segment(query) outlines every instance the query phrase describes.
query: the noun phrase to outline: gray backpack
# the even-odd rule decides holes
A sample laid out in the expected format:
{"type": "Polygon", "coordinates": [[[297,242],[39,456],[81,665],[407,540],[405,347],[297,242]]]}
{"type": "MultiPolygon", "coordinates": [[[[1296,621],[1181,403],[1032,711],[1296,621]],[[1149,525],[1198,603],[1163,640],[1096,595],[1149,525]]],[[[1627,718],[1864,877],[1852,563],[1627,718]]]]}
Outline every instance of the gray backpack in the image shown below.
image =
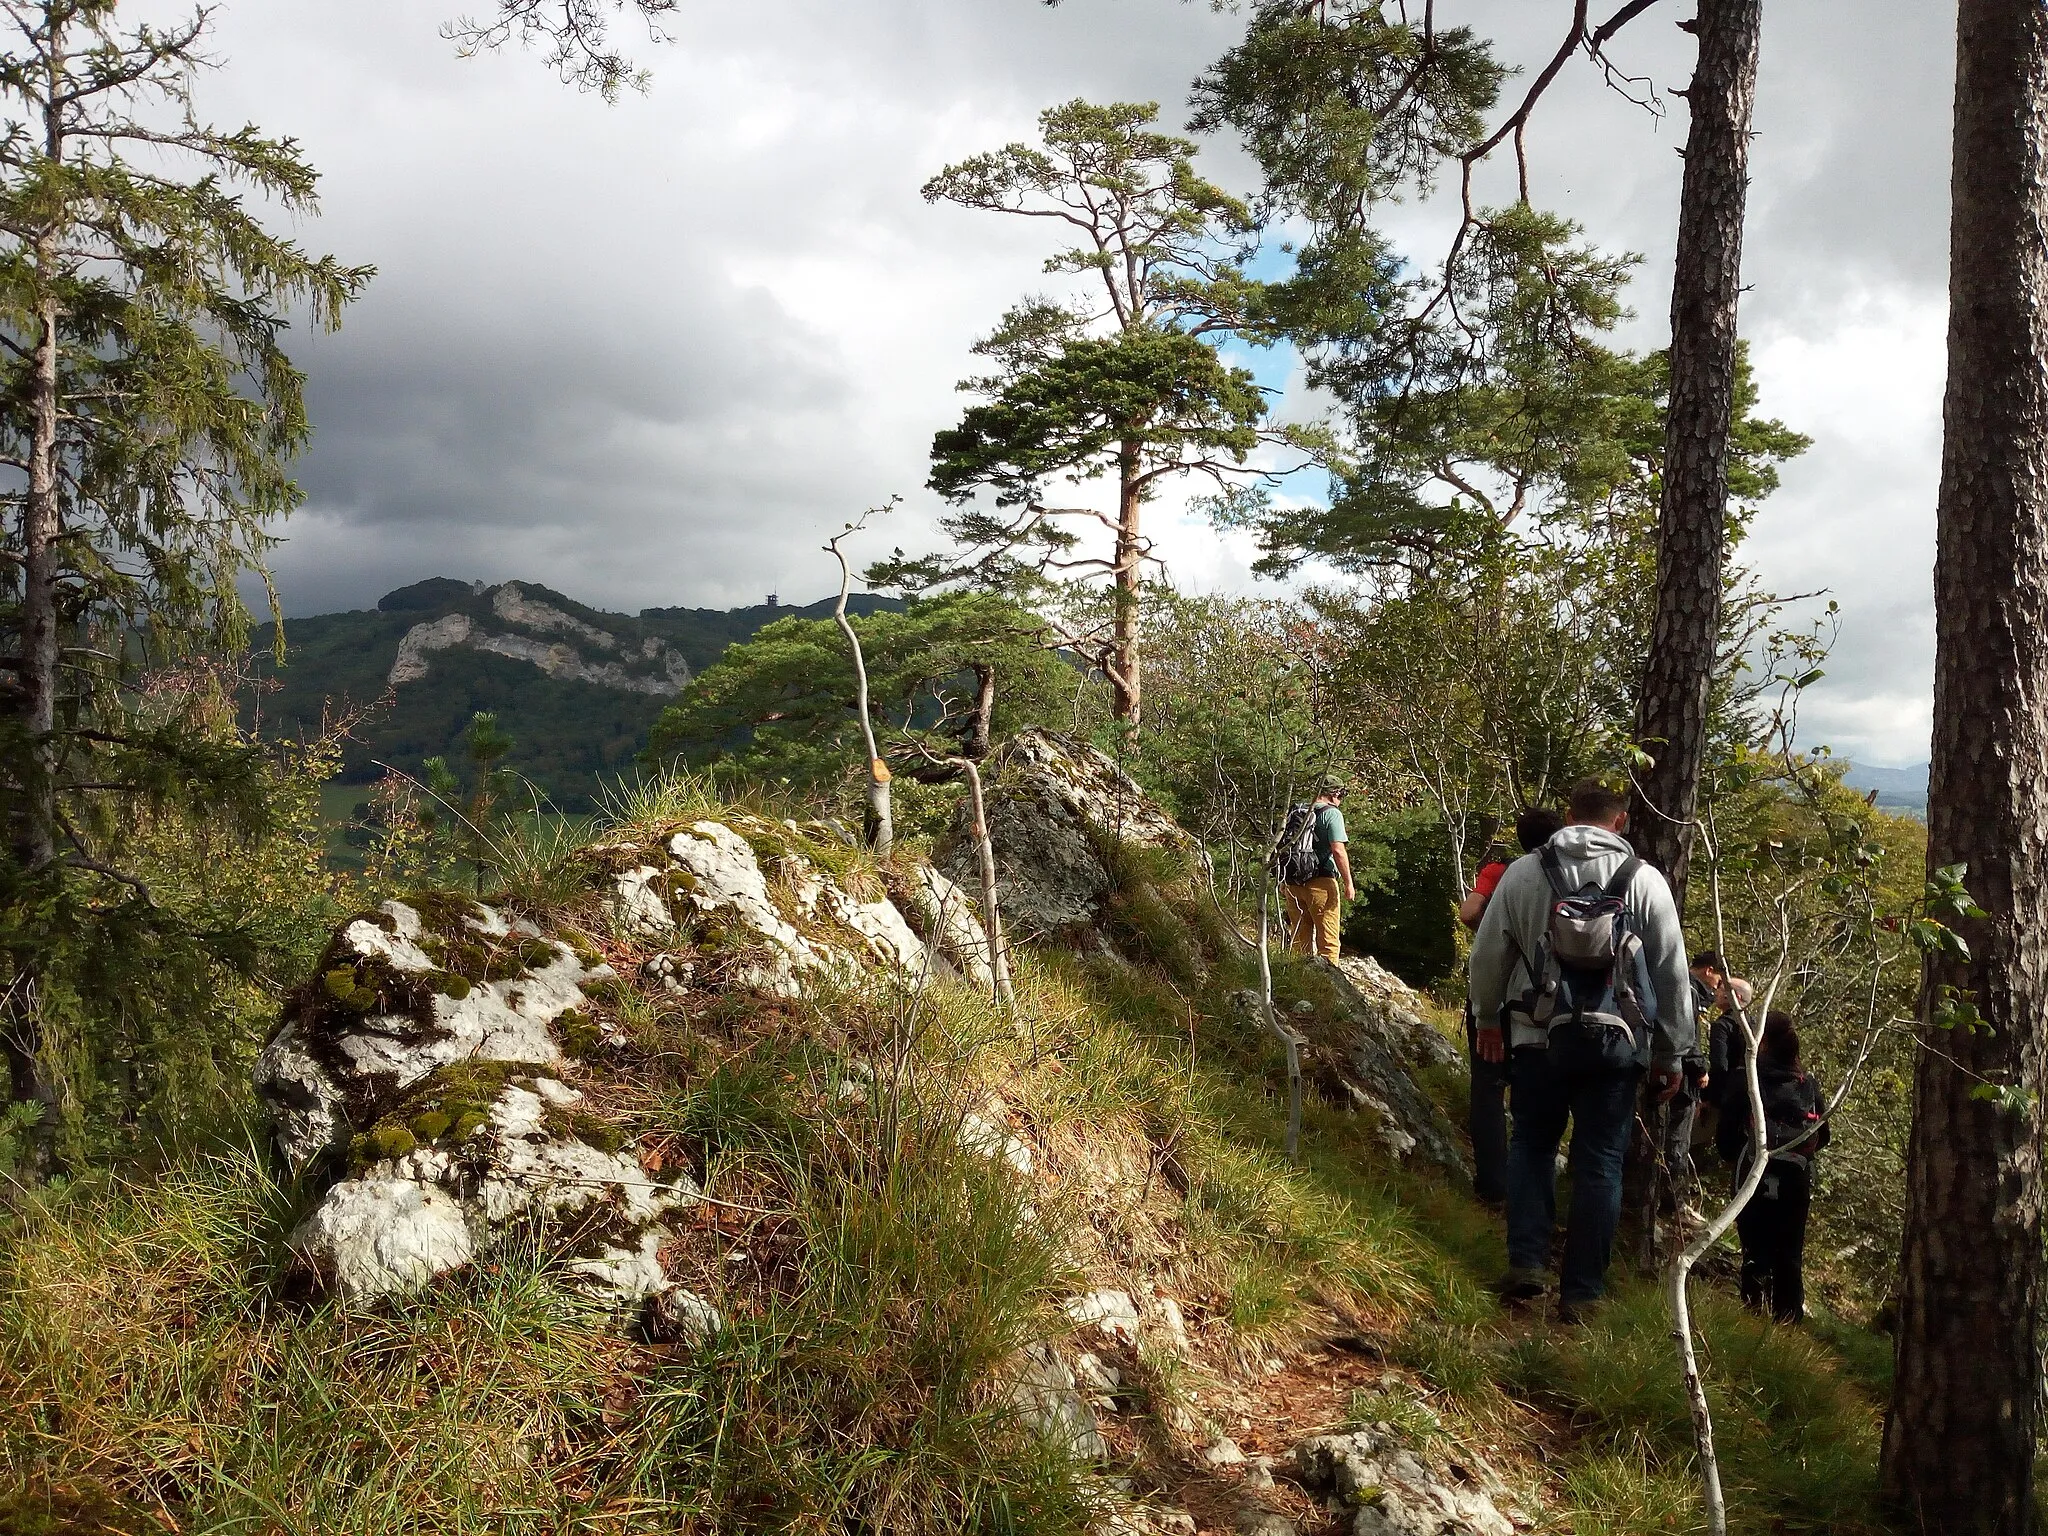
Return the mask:
{"type": "Polygon", "coordinates": [[[1553,894],[1544,938],[1528,966],[1533,983],[1520,999],[1511,1000],[1503,1010],[1554,1036],[1561,1026],[1571,1025],[1576,1044],[1591,1049],[1596,1062],[1614,1066],[1647,1064],[1655,1005],[1644,948],[1626,906],[1626,895],[1642,863],[1629,857],[1603,887],[1589,884],[1576,891],[1567,888],[1558,853],[1547,845],[1538,855],[1553,894]]]}

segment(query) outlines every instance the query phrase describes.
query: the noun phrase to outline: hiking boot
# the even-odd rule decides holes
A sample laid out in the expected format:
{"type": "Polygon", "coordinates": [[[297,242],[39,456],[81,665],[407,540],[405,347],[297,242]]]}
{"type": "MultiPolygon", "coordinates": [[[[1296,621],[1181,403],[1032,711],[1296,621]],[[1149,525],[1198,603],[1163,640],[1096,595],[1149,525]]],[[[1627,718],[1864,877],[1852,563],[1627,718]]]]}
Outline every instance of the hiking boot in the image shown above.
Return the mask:
{"type": "Polygon", "coordinates": [[[1533,1302],[1547,1293],[1550,1287],[1549,1277],[1544,1271],[1517,1267],[1509,1269],[1495,1284],[1494,1289],[1504,1304],[1513,1305],[1533,1302]]]}
{"type": "Polygon", "coordinates": [[[1558,1326],[1566,1328],[1577,1328],[1590,1321],[1598,1303],[1594,1301],[1568,1301],[1560,1300],[1554,1310],[1554,1321],[1558,1326]]]}

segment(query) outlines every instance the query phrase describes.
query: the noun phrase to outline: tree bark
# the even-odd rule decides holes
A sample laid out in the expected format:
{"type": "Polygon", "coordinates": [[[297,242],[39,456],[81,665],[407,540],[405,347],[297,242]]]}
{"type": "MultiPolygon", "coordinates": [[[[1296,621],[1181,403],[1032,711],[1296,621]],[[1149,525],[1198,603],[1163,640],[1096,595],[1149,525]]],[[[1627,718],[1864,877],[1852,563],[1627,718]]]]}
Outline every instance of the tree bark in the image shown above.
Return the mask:
{"type": "Polygon", "coordinates": [[[1142,698],[1140,612],[1139,608],[1142,558],[1141,530],[1142,489],[1137,482],[1141,464],[1142,442],[1131,440],[1122,443],[1119,458],[1119,513],[1115,551],[1111,672],[1115,717],[1135,734],[1141,724],[1142,698]]]}
{"type": "Polygon", "coordinates": [[[1883,1490],[1916,1528],[1962,1536],[2022,1536],[2036,1529],[2031,1490],[2040,1384],[2041,1160],[2044,1012],[2048,1007],[2048,17],[2039,0],[1960,0],[1952,185],[1951,310],[1935,579],[1936,663],[1928,867],[1966,864],[1969,892],[1988,916],[1961,926],[1973,952],[1969,963],[1935,957],[1926,968],[1910,1149],[1894,1395],[1884,1437],[1883,1490]],[[1965,992],[1990,1029],[1940,1029],[1927,1022],[1948,987],[1965,992]],[[1984,1101],[1972,1092],[1984,1080],[2022,1090],[2023,1107],[1984,1101]]]}
{"type": "Polygon", "coordinates": [[[1728,452],[1735,407],[1740,276],[1762,0],[1699,0],[1699,63],[1687,97],[1692,112],[1682,190],[1672,306],[1671,374],[1660,517],[1655,614],[1636,726],[1637,739],[1655,763],[1638,774],[1630,824],[1639,853],[1664,871],[1681,913],[1722,621],[1728,452]]]}

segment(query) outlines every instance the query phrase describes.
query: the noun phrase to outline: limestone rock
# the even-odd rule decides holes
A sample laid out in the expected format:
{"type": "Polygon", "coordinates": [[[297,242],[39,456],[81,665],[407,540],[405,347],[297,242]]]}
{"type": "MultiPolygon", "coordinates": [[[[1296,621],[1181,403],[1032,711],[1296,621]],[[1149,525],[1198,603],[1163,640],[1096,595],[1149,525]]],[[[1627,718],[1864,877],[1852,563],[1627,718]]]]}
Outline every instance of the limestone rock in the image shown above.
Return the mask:
{"type": "Polygon", "coordinates": [[[1482,1487],[1456,1484],[1433,1471],[1390,1436],[1376,1429],[1313,1437],[1297,1446],[1293,1455],[1298,1478],[1312,1493],[1332,1495],[1343,1506],[1356,1508],[1353,1536],[1513,1536],[1514,1527],[1482,1487]]]}
{"type": "MultiPolygon", "coordinates": [[[[1113,847],[1192,849],[1193,843],[1113,760],[1095,748],[1053,732],[1033,728],[1022,732],[993,753],[985,770],[989,783],[987,814],[999,872],[999,894],[1006,928],[1019,939],[1052,937],[1073,940],[1096,928],[1116,881],[1106,860],[1113,847]]],[[[977,855],[963,814],[947,838],[940,862],[947,877],[971,889],[978,882],[977,855]]]]}
{"type": "Polygon", "coordinates": [[[1093,1327],[1111,1342],[1134,1347],[1140,1339],[1141,1314],[1127,1291],[1112,1289],[1103,1289],[1071,1298],[1064,1304],[1064,1311],[1077,1327],[1093,1327]]]}
{"type": "Polygon", "coordinates": [[[1021,1417],[1044,1437],[1066,1448],[1073,1456],[1084,1461],[1100,1461],[1110,1454],[1094,1413],[1082,1396],[1071,1371],[1052,1344],[1041,1342],[1027,1346],[1013,1362],[1011,1398],[1021,1417]]]}
{"type": "Polygon", "coordinates": [[[905,915],[924,942],[959,970],[974,987],[987,993],[994,989],[986,935],[976,905],[966,890],[931,865],[921,864],[917,866],[900,898],[905,915]]]}
{"type": "Polygon", "coordinates": [[[293,1236],[293,1248],[313,1261],[339,1293],[348,1298],[365,1298],[415,1286],[471,1261],[476,1247],[461,1204],[437,1186],[394,1175],[350,1180],[334,1187],[293,1236]]]}
{"type": "MultiPolygon", "coordinates": [[[[1460,1179],[1469,1175],[1469,1165],[1458,1130],[1416,1079],[1420,1071],[1462,1066],[1462,1052],[1423,1017],[1424,1000],[1370,958],[1347,958],[1335,965],[1322,962],[1335,994],[1338,1014],[1334,1029],[1311,1029],[1313,1043],[1306,1055],[1317,1064],[1324,1086],[1375,1117],[1380,1138],[1395,1161],[1416,1157],[1460,1179]]],[[[1249,1019],[1258,1018],[1255,995],[1248,1006],[1249,1019]]]]}
{"type": "Polygon", "coordinates": [[[314,979],[292,1006],[258,1058],[254,1083],[288,1164],[302,1170],[324,1153],[345,1150],[351,1130],[372,1124],[385,1103],[446,1065],[473,1062],[516,1062],[548,1067],[562,1060],[551,1026],[585,1002],[581,984],[612,974],[605,967],[587,967],[568,946],[541,938],[536,928],[471,904],[449,918],[447,933],[429,933],[415,908],[390,900],[372,916],[347,922],[331,943],[314,979]],[[461,955],[482,956],[487,975],[473,981],[443,963],[462,964],[461,955]]]}
{"type": "Polygon", "coordinates": [[[424,1146],[384,1160],[333,1186],[292,1238],[292,1247],[346,1299],[361,1300],[413,1288],[469,1261],[515,1227],[568,1235],[567,1270],[594,1291],[620,1301],[639,1301],[667,1286],[658,1258],[663,1217],[700,1193],[688,1178],[656,1184],[631,1156],[588,1144],[552,1121],[552,1112],[572,1108],[582,1096],[552,1078],[508,1081],[490,1107],[487,1122],[450,1147],[424,1146]]]}

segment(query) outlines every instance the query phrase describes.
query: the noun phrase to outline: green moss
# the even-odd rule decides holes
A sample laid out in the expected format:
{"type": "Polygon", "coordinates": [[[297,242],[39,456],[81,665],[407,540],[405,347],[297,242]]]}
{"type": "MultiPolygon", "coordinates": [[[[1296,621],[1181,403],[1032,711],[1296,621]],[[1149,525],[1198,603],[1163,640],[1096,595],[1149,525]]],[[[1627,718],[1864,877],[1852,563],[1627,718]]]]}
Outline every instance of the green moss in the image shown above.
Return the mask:
{"type": "Polygon", "coordinates": [[[453,971],[439,971],[429,980],[434,991],[457,1001],[465,1000],[474,988],[469,979],[453,971]]]}
{"type": "Polygon", "coordinates": [[[355,969],[343,967],[328,970],[323,977],[323,988],[330,999],[352,1012],[366,1013],[376,1005],[377,990],[360,982],[355,969]]]}
{"type": "Polygon", "coordinates": [[[465,1141],[488,1123],[488,1115],[480,1111],[471,1111],[460,1116],[455,1123],[449,1139],[457,1143],[465,1141]]]}
{"type": "Polygon", "coordinates": [[[415,1116],[410,1123],[411,1132],[424,1144],[439,1141],[454,1125],[454,1117],[442,1109],[432,1109],[415,1116]]]}
{"type": "Polygon", "coordinates": [[[588,1111],[579,1111],[570,1117],[570,1132],[575,1138],[596,1149],[609,1154],[616,1154],[624,1148],[628,1139],[624,1129],[588,1111]]]}
{"type": "Polygon", "coordinates": [[[557,1019],[556,1026],[564,1052],[574,1059],[586,1059],[595,1054],[602,1042],[602,1034],[594,1019],[583,1010],[569,1010],[557,1019]]]}
{"type": "Polygon", "coordinates": [[[405,903],[419,913],[424,927],[430,931],[452,937],[460,936],[466,929],[465,919],[481,916],[481,909],[473,898],[458,892],[440,889],[430,889],[405,897],[405,903]]]}
{"type": "Polygon", "coordinates": [[[520,943],[516,951],[521,964],[528,969],[544,968],[556,962],[561,951],[554,944],[540,938],[529,938],[520,943]]]}
{"type": "Polygon", "coordinates": [[[628,990],[625,984],[615,976],[586,979],[579,984],[579,990],[588,998],[601,1004],[616,1005],[623,1000],[628,990]]]}
{"type": "Polygon", "coordinates": [[[418,1140],[410,1129],[394,1120],[388,1119],[379,1122],[369,1131],[351,1138],[350,1161],[352,1168],[358,1172],[374,1164],[403,1157],[417,1148],[418,1140]]]}

